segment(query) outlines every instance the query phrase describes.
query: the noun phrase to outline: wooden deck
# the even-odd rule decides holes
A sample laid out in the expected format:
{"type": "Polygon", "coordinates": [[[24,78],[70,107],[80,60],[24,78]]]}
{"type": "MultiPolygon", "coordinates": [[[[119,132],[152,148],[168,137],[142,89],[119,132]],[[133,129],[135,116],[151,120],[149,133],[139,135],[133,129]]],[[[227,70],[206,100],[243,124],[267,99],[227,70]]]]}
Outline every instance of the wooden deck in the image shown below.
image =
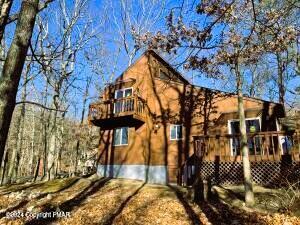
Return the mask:
{"type": "MultiPolygon", "coordinates": [[[[187,160],[178,170],[178,184],[185,186],[192,185],[199,176],[203,179],[209,180],[215,184],[239,184],[243,183],[243,168],[242,157],[240,149],[240,135],[234,135],[227,134],[223,135],[216,135],[194,136],[194,155],[187,160]]],[[[287,181],[292,182],[300,181],[299,173],[300,165],[300,137],[299,133],[289,133],[273,131],[271,132],[258,132],[248,134],[248,141],[250,164],[253,181],[257,184],[269,186],[278,186],[286,184],[287,181]]]]}
{"type": "MultiPolygon", "coordinates": [[[[291,155],[293,161],[300,161],[299,157],[300,155],[300,136],[298,133],[290,134],[284,132],[268,131],[269,132],[264,132],[248,133],[248,139],[249,155],[250,161],[280,161],[283,155],[291,155]]],[[[198,136],[194,136],[194,147],[195,155],[202,159],[204,161],[214,161],[217,159],[221,161],[232,161],[230,162],[238,161],[236,162],[242,161],[242,154],[240,150],[240,135],[224,134],[226,135],[214,135],[198,136]]]]}
{"type": "Polygon", "coordinates": [[[112,126],[116,125],[120,125],[125,122],[132,122],[130,123],[139,122],[145,122],[146,115],[145,112],[145,101],[141,98],[135,95],[129,97],[117,99],[94,103],[91,104],[89,108],[89,118],[88,116],[89,121],[95,125],[100,126],[112,125],[112,126]]]}

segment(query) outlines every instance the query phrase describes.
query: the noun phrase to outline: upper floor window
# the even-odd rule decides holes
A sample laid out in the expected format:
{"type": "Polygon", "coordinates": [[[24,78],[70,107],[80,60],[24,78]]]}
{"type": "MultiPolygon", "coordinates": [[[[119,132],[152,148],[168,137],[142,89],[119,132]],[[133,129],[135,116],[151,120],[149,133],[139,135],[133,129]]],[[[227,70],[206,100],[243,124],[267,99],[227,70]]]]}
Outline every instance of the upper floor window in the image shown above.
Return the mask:
{"type": "Polygon", "coordinates": [[[121,113],[127,111],[131,111],[133,108],[133,99],[125,100],[122,98],[126,98],[132,96],[132,94],[133,90],[131,86],[130,88],[126,88],[117,90],[115,92],[115,100],[116,98],[114,105],[114,113],[121,113]]]}
{"type": "Polygon", "coordinates": [[[120,127],[122,128],[118,128],[114,129],[114,133],[113,140],[114,146],[127,145],[128,143],[128,127],[120,127]]]}
{"type": "Polygon", "coordinates": [[[161,69],[159,69],[159,78],[163,79],[164,80],[169,80],[170,79],[166,72],[161,69]]]}
{"type": "Polygon", "coordinates": [[[118,99],[127,97],[132,96],[132,91],[133,93],[132,87],[128,88],[127,88],[116,90],[115,93],[115,99],[118,99]]]}
{"type": "Polygon", "coordinates": [[[173,124],[171,125],[170,126],[170,140],[181,140],[183,137],[182,128],[184,127],[181,125],[177,125],[173,124]]]}

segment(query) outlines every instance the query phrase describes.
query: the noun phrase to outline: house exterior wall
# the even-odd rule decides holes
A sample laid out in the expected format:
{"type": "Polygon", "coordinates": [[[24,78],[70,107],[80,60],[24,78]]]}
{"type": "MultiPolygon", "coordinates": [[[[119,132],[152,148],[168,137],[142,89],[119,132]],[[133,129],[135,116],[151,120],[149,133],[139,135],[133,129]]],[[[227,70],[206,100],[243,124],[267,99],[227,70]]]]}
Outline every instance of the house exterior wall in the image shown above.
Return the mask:
{"type": "MultiPolygon", "coordinates": [[[[147,54],[142,57],[132,66],[127,69],[115,82],[119,82],[131,79],[135,79],[135,83],[132,85],[133,91],[146,101],[147,111],[147,117],[145,123],[138,127],[129,127],[129,132],[128,145],[118,146],[113,146],[113,130],[100,130],[99,159],[98,174],[106,176],[138,179],[156,183],[176,182],[178,170],[181,166],[193,153],[193,136],[208,134],[228,134],[228,119],[237,119],[237,100],[236,96],[231,95],[208,89],[195,87],[180,79],[177,74],[158,59],[151,54],[147,54]],[[180,140],[170,140],[170,124],[183,124],[183,138],[180,140]],[[163,80],[158,77],[160,69],[166,72],[173,80],[163,80]]],[[[260,117],[262,120],[262,130],[272,130],[276,129],[275,124],[278,107],[281,108],[276,104],[249,98],[244,98],[246,117],[260,117]]],[[[126,83],[121,83],[115,88],[107,88],[104,93],[103,99],[107,100],[113,97],[114,90],[126,87],[126,83]]]]}

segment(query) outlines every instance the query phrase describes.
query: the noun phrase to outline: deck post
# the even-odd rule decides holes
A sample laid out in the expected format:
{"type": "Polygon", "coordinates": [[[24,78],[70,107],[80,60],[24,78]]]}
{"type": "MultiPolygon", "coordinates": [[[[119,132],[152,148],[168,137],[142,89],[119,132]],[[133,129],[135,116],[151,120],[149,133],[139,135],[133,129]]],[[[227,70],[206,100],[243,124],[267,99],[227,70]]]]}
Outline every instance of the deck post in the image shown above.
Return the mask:
{"type": "Polygon", "coordinates": [[[197,178],[201,176],[200,165],[200,158],[198,154],[199,154],[198,144],[197,143],[196,144],[197,140],[194,136],[193,138],[194,148],[194,157],[195,173],[196,177],[195,181],[197,181],[197,178]]]}
{"type": "Polygon", "coordinates": [[[217,146],[218,150],[219,148],[219,156],[222,157],[222,150],[220,148],[221,144],[220,146],[220,135],[216,135],[217,143],[218,148],[217,146]]]}
{"type": "Polygon", "coordinates": [[[138,107],[138,101],[137,103],[138,100],[137,95],[134,95],[134,113],[138,114],[138,110],[137,105],[138,107]]]}
{"type": "Polygon", "coordinates": [[[203,180],[203,199],[204,201],[208,201],[209,196],[210,186],[208,180],[203,180]]]}

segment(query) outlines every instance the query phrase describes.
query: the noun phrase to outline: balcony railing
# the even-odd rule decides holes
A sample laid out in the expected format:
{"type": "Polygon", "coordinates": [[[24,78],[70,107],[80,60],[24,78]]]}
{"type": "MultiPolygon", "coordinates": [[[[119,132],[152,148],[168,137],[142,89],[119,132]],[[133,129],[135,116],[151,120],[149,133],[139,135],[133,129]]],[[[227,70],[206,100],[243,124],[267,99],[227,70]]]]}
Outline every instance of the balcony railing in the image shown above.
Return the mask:
{"type": "Polygon", "coordinates": [[[127,116],[133,116],[139,119],[143,120],[145,117],[145,101],[141,98],[136,95],[134,95],[129,97],[117,99],[110,100],[91,104],[89,110],[89,119],[90,121],[97,120],[103,120],[110,119],[118,117],[127,116]]]}
{"type": "MultiPolygon", "coordinates": [[[[270,132],[261,132],[251,133],[247,134],[247,141],[249,149],[249,155],[250,161],[263,161],[261,160],[279,161],[282,155],[291,155],[293,160],[299,161],[300,153],[300,135],[296,133],[292,135],[284,132],[268,131],[270,132]]],[[[194,136],[194,147],[195,155],[201,158],[206,161],[214,161],[217,155],[221,161],[241,161],[242,159],[241,143],[240,139],[241,139],[240,135],[235,135],[228,134],[224,135],[216,135],[194,136]]]]}

